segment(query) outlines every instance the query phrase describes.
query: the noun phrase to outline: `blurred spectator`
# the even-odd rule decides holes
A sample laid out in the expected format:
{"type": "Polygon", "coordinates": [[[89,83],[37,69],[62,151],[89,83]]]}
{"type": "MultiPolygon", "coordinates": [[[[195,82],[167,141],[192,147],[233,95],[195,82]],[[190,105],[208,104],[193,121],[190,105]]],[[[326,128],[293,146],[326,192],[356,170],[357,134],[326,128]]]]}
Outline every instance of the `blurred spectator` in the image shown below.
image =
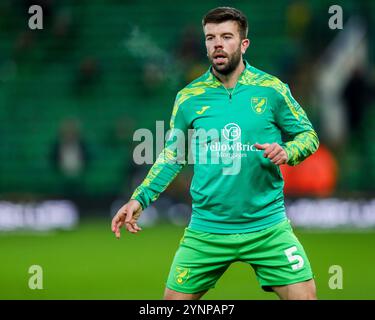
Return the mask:
{"type": "Polygon", "coordinates": [[[304,64],[301,60],[305,57],[304,52],[305,49],[304,44],[306,33],[312,18],[312,13],[307,1],[298,0],[290,3],[286,8],[285,17],[286,21],[285,24],[287,37],[285,39],[285,46],[280,54],[279,73],[286,82],[290,84],[290,79],[299,67],[304,64]]]}
{"type": "Polygon", "coordinates": [[[361,128],[361,122],[364,114],[369,104],[372,97],[372,89],[363,69],[357,68],[352,74],[343,90],[342,95],[346,109],[346,112],[348,116],[349,123],[349,127],[351,132],[358,136],[358,132],[361,128]]]}
{"type": "Polygon", "coordinates": [[[108,144],[112,147],[123,149],[125,152],[132,153],[133,136],[135,129],[135,123],[134,119],[128,116],[124,116],[115,120],[115,121],[110,129],[108,140],[108,144]]]}
{"type": "Polygon", "coordinates": [[[202,44],[202,31],[195,26],[189,25],[182,31],[182,35],[180,37],[181,40],[176,49],[176,58],[180,66],[184,70],[183,74],[185,78],[185,83],[188,83],[199,76],[207,70],[206,64],[202,62],[203,58],[205,59],[205,49],[202,44]]]}
{"type": "Polygon", "coordinates": [[[51,34],[52,40],[50,46],[49,52],[48,59],[51,60],[51,54],[57,55],[59,59],[69,57],[69,54],[72,54],[73,49],[72,46],[74,45],[77,38],[77,33],[79,32],[80,28],[75,25],[73,18],[72,9],[66,8],[62,8],[56,13],[51,30],[51,34]]]}
{"type": "Polygon", "coordinates": [[[201,41],[202,36],[201,32],[203,31],[197,29],[196,25],[187,25],[182,32],[181,41],[177,49],[177,54],[179,58],[186,62],[195,62],[201,60],[203,47],[202,48],[201,41]]]}
{"type": "Polygon", "coordinates": [[[86,144],[81,136],[78,120],[72,119],[67,119],[62,122],[57,140],[52,147],[51,154],[51,159],[53,167],[60,173],[63,180],[63,190],[65,194],[74,194],[78,191],[81,181],[82,176],[87,168],[89,160],[88,149],[86,144]]]}
{"type": "Polygon", "coordinates": [[[69,35],[72,31],[72,14],[70,10],[64,9],[66,10],[60,10],[55,19],[53,29],[53,35],[61,41],[62,40],[68,40],[69,36],[69,35]]]}
{"type": "Polygon", "coordinates": [[[75,84],[74,87],[77,91],[78,94],[82,94],[92,92],[93,86],[99,82],[100,76],[100,72],[97,59],[91,56],[87,56],[81,61],[79,66],[75,84]]]}
{"type": "Polygon", "coordinates": [[[17,63],[27,59],[30,59],[30,55],[32,55],[34,47],[35,47],[35,32],[34,34],[31,30],[27,30],[22,32],[16,37],[14,45],[13,53],[13,57],[17,63]],[[26,56],[25,52],[29,53],[26,56]]]}
{"type": "Polygon", "coordinates": [[[352,145],[351,151],[357,159],[357,165],[361,168],[367,168],[364,170],[358,170],[357,177],[363,189],[373,190],[373,179],[375,172],[373,169],[374,165],[374,160],[372,144],[369,145],[369,141],[373,140],[374,132],[373,120],[364,118],[371,115],[370,110],[373,106],[373,100],[374,96],[373,91],[373,86],[370,82],[364,70],[366,69],[358,68],[354,70],[343,89],[342,96],[348,121],[350,136],[350,145],[352,145]]]}
{"type": "Polygon", "coordinates": [[[287,19],[287,34],[291,37],[296,39],[302,42],[308,27],[311,21],[312,17],[312,13],[308,3],[302,0],[294,1],[287,7],[286,17],[287,19]]]}

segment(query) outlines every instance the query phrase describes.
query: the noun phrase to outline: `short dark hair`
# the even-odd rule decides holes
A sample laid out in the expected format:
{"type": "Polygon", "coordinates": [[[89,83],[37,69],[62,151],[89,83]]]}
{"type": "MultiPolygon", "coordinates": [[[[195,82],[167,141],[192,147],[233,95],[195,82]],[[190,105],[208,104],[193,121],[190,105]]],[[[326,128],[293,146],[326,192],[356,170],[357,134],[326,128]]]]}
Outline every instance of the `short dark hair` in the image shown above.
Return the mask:
{"type": "Polygon", "coordinates": [[[236,21],[238,25],[241,39],[246,39],[248,31],[248,22],[247,18],[240,10],[230,7],[218,7],[211,10],[203,17],[202,22],[203,27],[208,23],[220,23],[228,21],[236,21]]]}

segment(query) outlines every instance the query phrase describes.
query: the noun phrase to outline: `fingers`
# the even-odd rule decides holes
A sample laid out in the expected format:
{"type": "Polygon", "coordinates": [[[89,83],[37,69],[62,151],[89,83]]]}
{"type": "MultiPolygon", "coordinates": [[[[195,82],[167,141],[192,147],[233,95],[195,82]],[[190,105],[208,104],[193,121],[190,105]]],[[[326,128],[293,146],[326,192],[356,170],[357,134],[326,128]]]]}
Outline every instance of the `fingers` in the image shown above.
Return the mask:
{"type": "Polygon", "coordinates": [[[133,205],[129,205],[129,203],[119,209],[115,216],[112,220],[111,228],[117,239],[121,238],[120,237],[120,231],[121,227],[125,225],[127,230],[132,233],[136,233],[142,230],[137,224],[137,220],[140,215],[141,210],[140,209],[139,204],[133,205]]]}
{"type": "Polygon", "coordinates": [[[137,231],[141,231],[143,229],[136,224],[138,223],[134,223],[134,227],[137,231]]]}
{"type": "Polygon", "coordinates": [[[265,150],[264,155],[264,156],[269,158],[271,161],[282,152],[282,148],[278,145],[277,144],[275,145],[273,144],[265,150]]]}
{"type": "Polygon", "coordinates": [[[259,150],[264,150],[269,146],[271,145],[268,143],[262,144],[256,143],[254,144],[255,148],[257,148],[259,150]]]}
{"type": "Polygon", "coordinates": [[[137,233],[137,232],[142,230],[137,224],[135,220],[134,219],[130,221],[125,223],[126,225],[127,230],[132,233],[137,233]]]}
{"type": "Polygon", "coordinates": [[[120,233],[120,229],[117,225],[113,227],[112,226],[112,231],[115,235],[117,239],[119,239],[121,235],[120,233]]]}
{"type": "Polygon", "coordinates": [[[285,158],[283,154],[281,153],[277,155],[277,156],[270,160],[276,165],[279,165],[284,163],[285,159],[284,161],[285,158]]]}
{"type": "Polygon", "coordinates": [[[136,227],[136,222],[133,216],[133,211],[131,210],[127,210],[125,220],[125,224],[128,231],[132,233],[137,233],[138,231],[136,227]]]}
{"type": "Polygon", "coordinates": [[[282,159],[278,160],[276,163],[275,161],[275,165],[279,165],[286,164],[287,160],[286,162],[286,159],[282,159]]]}
{"type": "Polygon", "coordinates": [[[117,228],[116,229],[117,224],[115,218],[116,218],[115,216],[112,220],[111,227],[112,232],[115,232],[117,228]]]}
{"type": "Polygon", "coordinates": [[[275,154],[276,155],[278,150],[277,147],[281,147],[279,145],[275,143],[271,144],[268,143],[262,144],[255,143],[254,146],[259,150],[265,150],[263,155],[264,155],[265,158],[270,158],[269,154],[270,155],[272,152],[272,156],[273,158],[275,154]]]}
{"type": "Polygon", "coordinates": [[[269,158],[271,162],[272,162],[276,165],[278,165],[285,164],[287,160],[287,155],[285,151],[280,145],[276,143],[268,144],[269,143],[264,144],[260,144],[256,143],[254,146],[258,149],[261,150],[265,150],[263,154],[265,158],[269,158]]]}
{"type": "Polygon", "coordinates": [[[113,233],[115,233],[115,234],[117,238],[117,233],[119,228],[118,227],[118,219],[117,214],[112,220],[111,228],[113,233]]]}
{"type": "Polygon", "coordinates": [[[123,226],[125,222],[126,206],[125,204],[124,206],[120,208],[112,220],[111,228],[117,239],[119,239],[121,235],[120,230],[122,226],[123,226]]]}
{"type": "Polygon", "coordinates": [[[120,239],[121,233],[120,232],[120,228],[116,228],[115,233],[116,238],[119,239],[120,239]]]}
{"type": "Polygon", "coordinates": [[[133,211],[132,210],[128,210],[126,214],[125,222],[127,230],[132,233],[136,233],[142,229],[137,225],[135,215],[133,211]]]}
{"type": "Polygon", "coordinates": [[[116,238],[119,239],[121,234],[120,233],[120,229],[123,225],[124,224],[122,220],[121,221],[121,216],[119,214],[115,214],[117,215],[113,218],[111,228],[112,226],[112,232],[115,233],[116,238]]]}
{"type": "Polygon", "coordinates": [[[270,159],[275,165],[279,165],[284,164],[287,162],[287,156],[286,152],[282,149],[276,156],[271,159],[270,159]]]}

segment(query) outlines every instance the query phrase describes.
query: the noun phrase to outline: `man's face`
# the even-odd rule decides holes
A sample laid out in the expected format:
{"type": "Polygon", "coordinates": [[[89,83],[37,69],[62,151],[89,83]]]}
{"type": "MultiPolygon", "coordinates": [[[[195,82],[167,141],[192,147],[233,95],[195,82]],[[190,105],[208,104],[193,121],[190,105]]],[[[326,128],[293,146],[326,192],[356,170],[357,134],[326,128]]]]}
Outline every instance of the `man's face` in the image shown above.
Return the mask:
{"type": "Polygon", "coordinates": [[[227,21],[220,23],[208,23],[204,26],[205,42],[207,50],[208,58],[214,69],[219,73],[225,75],[229,74],[235,70],[241,60],[242,54],[244,54],[249,44],[249,40],[247,39],[241,40],[239,32],[239,27],[236,21],[227,21]]]}

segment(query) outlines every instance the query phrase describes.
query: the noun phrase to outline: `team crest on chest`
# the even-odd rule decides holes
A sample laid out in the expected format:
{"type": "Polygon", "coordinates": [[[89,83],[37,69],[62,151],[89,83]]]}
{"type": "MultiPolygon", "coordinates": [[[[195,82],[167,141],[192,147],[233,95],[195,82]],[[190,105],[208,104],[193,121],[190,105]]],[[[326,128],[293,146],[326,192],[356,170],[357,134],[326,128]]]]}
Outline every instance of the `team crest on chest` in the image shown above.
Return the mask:
{"type": "Polygon", "coordinates": [[[267,104],[267,98],[265,97],[252,97],[251,100],[251,106],[253,110],[256,114],[262,114],[266,110],[267,104]]]}

